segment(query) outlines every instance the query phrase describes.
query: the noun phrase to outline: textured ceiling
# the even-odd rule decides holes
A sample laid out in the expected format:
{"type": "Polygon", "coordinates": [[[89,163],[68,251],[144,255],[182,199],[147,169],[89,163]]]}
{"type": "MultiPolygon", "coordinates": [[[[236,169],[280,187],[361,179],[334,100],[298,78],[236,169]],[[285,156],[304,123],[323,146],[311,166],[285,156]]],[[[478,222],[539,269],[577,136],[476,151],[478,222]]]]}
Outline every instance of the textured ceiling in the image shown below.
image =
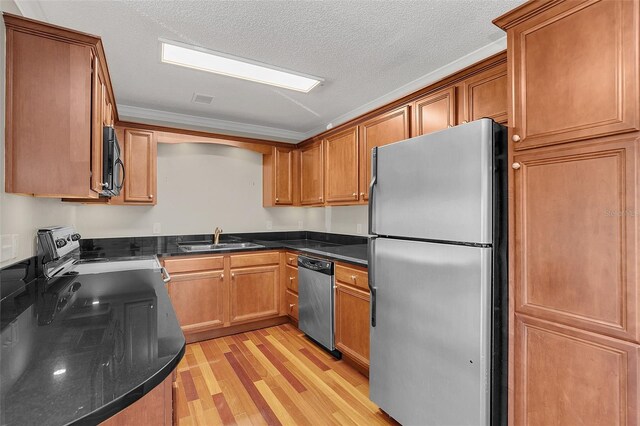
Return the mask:
{"type": "Polygon", "coordinates": [[[262,133],[273,138],[293,140],[317,132],[336,119],[503,37],[504,33],[490,23],[492,19],[523,2],[519,0],[426,0],[422,1],[328,1],[324,2],[272,1],[39,1],[36,8],[24,1],[15,2],[24,9],[37,10],[40,18],[52,23],[99,35],[103,38],[119,110],[130,117],[161,116],[157,111],[182,114],[166,114],[166,121],[205,123],[199,117],[214,119],[209,125],[232,128],[243,134],[240,123],[248,125],[246,133],[262,133]],[[324,85],[306,94],[161,63],[158,37],[189,43],[324,78],[324,85]],[[215,98],[210,106],[191,103],[194,92],[211,95],[215,98]]]}

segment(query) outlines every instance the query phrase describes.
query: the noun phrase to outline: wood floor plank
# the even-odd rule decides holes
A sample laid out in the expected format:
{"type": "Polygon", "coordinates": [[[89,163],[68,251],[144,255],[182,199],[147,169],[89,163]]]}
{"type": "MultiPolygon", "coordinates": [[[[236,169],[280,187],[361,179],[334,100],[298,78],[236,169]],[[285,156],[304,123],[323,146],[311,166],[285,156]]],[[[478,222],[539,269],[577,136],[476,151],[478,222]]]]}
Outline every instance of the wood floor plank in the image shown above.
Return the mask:
{"type": "Polygon", "coordinates": [[[222,392],[211,396],[212,400],[221,419],[222,425],[228,426],[237,425],[236,420],[222,392]]]}
{"type": "Polygon", "coordinates": [[[176,413],[179,426],[196,425],[249,425],[253,426],[272,425],[333,426],[344,425],[392,425],[397,424],[380,410],[368,397],[369,390],[368,379],[342,360],[337,360],[306,337],[300,330],[289,324],[234,335],[188,345],[185,356],[178,367],[176,413]]]}

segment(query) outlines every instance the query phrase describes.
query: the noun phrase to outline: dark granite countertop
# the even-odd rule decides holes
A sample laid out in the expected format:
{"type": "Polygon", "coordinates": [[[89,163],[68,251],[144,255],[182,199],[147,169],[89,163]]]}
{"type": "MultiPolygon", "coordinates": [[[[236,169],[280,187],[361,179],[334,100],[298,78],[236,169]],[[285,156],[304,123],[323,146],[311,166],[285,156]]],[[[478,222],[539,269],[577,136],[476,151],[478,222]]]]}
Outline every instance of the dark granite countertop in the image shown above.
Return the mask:
{"type": "Polygon", "coordinates": [[[63,276],[55,279],[33,278],[34,258],[1,270],[2,296],[0,311],[2,315],[0,366],[0,425],[36,424],[40,425],[97,424],[136,401],[163,381],[174,369],[184,354],[185,341],[160,274],[149,270],[117,272],[89,275],[63,276]]]}
{"type": "Polygon", "coordinates": [[[86,259],[106,257],[111,258],[151,255],[162,257],[189,255],[214,254],[222,254],[243,251],[256,251],[288,249],[331,260],[336,260],[367,267],[367,246],[368,238],[355,236],[305,231],[294,231],[290,232],[275,232],[222,234],[220,242],[253,242],[263,247],[191,252],[184,251],[180,246],[182,244],[212,242],[212,235],[192,235],[170,236],[81,239],[81,257],[86,259]]]}

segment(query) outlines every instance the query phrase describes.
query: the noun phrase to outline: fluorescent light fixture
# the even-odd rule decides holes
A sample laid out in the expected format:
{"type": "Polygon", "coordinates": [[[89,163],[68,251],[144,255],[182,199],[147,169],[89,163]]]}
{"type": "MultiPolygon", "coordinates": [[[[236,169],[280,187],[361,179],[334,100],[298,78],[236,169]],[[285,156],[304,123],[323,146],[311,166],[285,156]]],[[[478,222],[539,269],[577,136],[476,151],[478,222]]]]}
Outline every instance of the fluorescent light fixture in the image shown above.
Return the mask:
{"type": "Polygon", "coordinates": [[[66,369],[62,368],[64,369],[59,369],[54,371],[53,374],[55,376],[61,375],[66,373],[66,369]]]}
{"type": "Polygon", "coordinates": [[[167,63],[210,72],[293,90],[307,93],[323,81],[323,79],[286,70],[230,55],[176,42],[160,39],[161,45],[161,61],[167,63]]]}
{"type": "Polygon", "coordinates": [[[94,300],[93,302],[92,300],[92,305],[98,305],[100,303],[99,300],[94,300]]]}

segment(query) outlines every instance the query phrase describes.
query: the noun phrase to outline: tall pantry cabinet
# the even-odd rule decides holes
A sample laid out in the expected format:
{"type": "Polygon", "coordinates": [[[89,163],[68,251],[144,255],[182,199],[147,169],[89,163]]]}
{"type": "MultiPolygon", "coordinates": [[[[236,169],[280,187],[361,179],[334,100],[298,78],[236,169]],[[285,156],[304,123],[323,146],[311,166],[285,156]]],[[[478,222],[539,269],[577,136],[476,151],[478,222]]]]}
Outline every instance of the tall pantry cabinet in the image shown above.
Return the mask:
{"type": "Polygon", "coordinates": [[[638,172],[640,126],[638,89],[640,13],[638,0],[531,1],[493,21],[508,32],[508,60],[510,187],[510,424],[553,425],[576,424],[608,425],[640,423],[638,366],[640,343],[638,256],[639,177],[638,172]]]}

